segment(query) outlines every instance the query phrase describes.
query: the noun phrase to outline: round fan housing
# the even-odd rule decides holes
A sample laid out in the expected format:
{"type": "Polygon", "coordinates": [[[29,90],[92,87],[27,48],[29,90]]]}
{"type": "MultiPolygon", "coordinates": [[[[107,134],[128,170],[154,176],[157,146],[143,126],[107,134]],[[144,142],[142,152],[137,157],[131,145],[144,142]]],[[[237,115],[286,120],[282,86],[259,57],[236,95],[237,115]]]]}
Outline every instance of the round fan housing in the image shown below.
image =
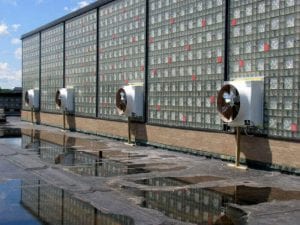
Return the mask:
{"type": "Polygon", "coordinates": [[[26,105],[32,108],[37,109],[39,108],[39,93],[38,89],[30,89],[25,92],[24,100],[26,105]]]}
{"type": "Polygon", "coordinates": [[[128,85],[119,89],[116,93],[116,107],[119,115],[125,115],[131,117],[142,117],[144,113],[144,89],[142,85],[128,85]]]}
{"type": "Polygon", "coordinates": [[[56,108],[70,113],[74,111],[74,96],[73,89],[71,88],[61,88],[56,91],[55,98],[56,108]]]}
{"type": "Polygon", "coordinates": [[[240,127],[247,126],[263,126],[263,80],[238,80],[226,82],[218,93],[217,102],[217,109],[222,121],[226,123],[231,126],[235,127],[240,126],[240,127]]]}

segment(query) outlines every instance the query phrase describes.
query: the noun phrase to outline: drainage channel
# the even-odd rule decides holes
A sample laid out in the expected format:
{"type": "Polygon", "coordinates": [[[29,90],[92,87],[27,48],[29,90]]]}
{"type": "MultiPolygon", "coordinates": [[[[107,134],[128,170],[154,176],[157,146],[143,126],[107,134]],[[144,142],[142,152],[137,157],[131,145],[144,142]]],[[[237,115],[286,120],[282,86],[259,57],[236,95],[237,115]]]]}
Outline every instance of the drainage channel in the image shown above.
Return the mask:
{"type": "Polygon", "coordinates": [[[6,224],[15,225],[20,224],[41,225],[56,225],[63,224],[74,225],[78,224],[93,225],[109,225],[113,224],[126,225],[133,225],[135,220],[125,215],[104,213],[95,208],[88,203],[73,197],[72,194],[64,190],[48,184],[40,180],[10,180],[5,183],[0,184],[0,194],[1,198],[0,211],[1,224],[6,224]]]}

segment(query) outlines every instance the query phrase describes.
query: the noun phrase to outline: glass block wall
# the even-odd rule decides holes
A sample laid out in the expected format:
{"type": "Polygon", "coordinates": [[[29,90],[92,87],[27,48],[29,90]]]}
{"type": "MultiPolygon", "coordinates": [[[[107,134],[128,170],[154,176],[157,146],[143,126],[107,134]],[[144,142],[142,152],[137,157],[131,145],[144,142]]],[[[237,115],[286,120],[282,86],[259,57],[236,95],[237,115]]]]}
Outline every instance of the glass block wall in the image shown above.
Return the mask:
{"type": "Polygon", "coordinates": [[[115,119],[127,119],[118,115],[115,106],[115,96],[118,89],[123,86],[130,83],[144,83],[145,67],[145,16],[146,0],[119,0],[100,8],[99,13],[99,116],[100,118],[115,119]]]}
{"type": "Polygon", "coordinates": [[[251,1],[243,1],[231,0],[230,6],[230,17],[231,21],[230,36],[230,50],[229,54],[230,66],[230,70],[229,75],[231,80],[242,77],[246,77],[259,76],[264,77],[265,89],[265,108],[264,112],[265,124],[265,132],[269,135],[290,138],[300,138],[299,123],[300,125],[300,106],[299,102],[300,74],[300,25],[299,21],[300,7],[300,2],[295,0],[273,0],[263,1],[259,0],[251,1]]]}
{"type": "Polygon", "coordinates": [[[96,117],[96,74],[97,30],[97,10],[93,10],[66,22],[65,25],[65,84],[66,88],[74,88],[75,94],[75,114],[78,115],[96,117]]]}
{"type": "Polygon", "coordinates": [[[221,122],[217,114],[216,107],[216,90],[220,90],[224,77],[224,42],[225,20],[225,5],[223,0],[198,1],[160,0],[149,0],[149,53],[148,102],[149,106],[148,115],[149,123],[174,126],[216,129],[221,129],[221,122]]]}
{"type": "Polygon", "coordinates": [[[41,86],[41,111],[48,112],[57,112],[55,104],[55,94],[58,89],[63,87],[63,62],[64,34],[64,27],[62,23],[52,28],[46,30],[41,33],[41,86]]]}
{"type": "Polygon", "coordinates": [[[25,110],[30,110],[30,108],[25,105],[24,97],[27,90],[32,89],[39,89],[39,85],[40,85],[39,81],[40,59],[40,37],[39,33],[36,34],[31,36],[24,39],[23,38],[22,55],[22,75],[23,79],[22,83],[23,91],[23,98],[22,102],[24,111],[25,110]]]}

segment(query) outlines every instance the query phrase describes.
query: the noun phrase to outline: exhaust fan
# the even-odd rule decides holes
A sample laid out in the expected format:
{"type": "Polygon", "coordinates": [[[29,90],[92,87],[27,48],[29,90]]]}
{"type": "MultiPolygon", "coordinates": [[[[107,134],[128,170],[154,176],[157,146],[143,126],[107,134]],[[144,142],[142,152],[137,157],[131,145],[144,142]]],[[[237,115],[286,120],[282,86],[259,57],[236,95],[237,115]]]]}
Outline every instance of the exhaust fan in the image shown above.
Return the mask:
{"type": "Polygon", "coordinates": [[[129,117],[142,117],[144,113],[144,91],[143,86],[139,86],[129,85],[121,88],[117,91],[116,96],[116,105],[119,115],[126,115],[129,117]]]}
{"type": "Polygon", "coordinates": [[[55,96],[56,108],[70,113],[74,112],[74,93],[73,89],[69,88],[61,88],[58,90],[57,91],[55,96]]]}
{"type": "Polygon", "coordinates": [[[25,92],[25,102],[26,106],[28,106],[34,109],[38,109],[39,107],[39,90],[37,89],[30,89],[25,92]]]}
{"type": "Polygon", "coordinates": [[[217,101],[217,109],[220,116],[222,120],[230,126],[236,127],[255,126],[263,126],[263,80],[237,80],[235,81],[226,82],[221,89],[218,94],[217,101]]]}

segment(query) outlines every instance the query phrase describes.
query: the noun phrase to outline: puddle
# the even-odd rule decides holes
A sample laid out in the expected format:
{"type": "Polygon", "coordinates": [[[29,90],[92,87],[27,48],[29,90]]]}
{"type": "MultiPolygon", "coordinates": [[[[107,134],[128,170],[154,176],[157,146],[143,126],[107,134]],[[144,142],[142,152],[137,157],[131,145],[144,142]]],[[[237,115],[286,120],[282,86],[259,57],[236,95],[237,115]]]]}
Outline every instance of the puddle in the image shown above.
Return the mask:
{"type": "Polygon", "coordinates": [[[135,181],[135,183],[150,186],[182,186],[200,183],[203,182],[216,181],[220,180],[224,180],[224,178],[211,176],[194,176],[192,177],[156,177],[148,179],[144,179],[135,181]]]}
{"type": "Polygon", "coordinates": [[[285,191],[277,188],[265,187],[235,186],[231,186],[227,187],[203,188],[195,188],[179,190],[146,191],[135,188],[127,187],[122,188],[141,199],[140,206],[151,209],[157,210],[163,213],[170,218],[186,222],[201,224],[210,224],[237,225],[246,224],[246,213],[230,204],[231,203],[241,205],[252,205],[276,200],[277,201],[282,201],[295,199],[300,200],[300,192],[294,191],[285,191]]]}
{"type": "Polygon", "coordinates": [[[34,216],[25,208],[20,204],[21,198],[21,189],[20,191],[21,181],[19,180],[12,180],[5,183],[1,183],[0,186],[0,217],[1,219],[0,224],[5,224],[16,225],[20,224],[33,225],[38,225],[45,224],[41,222],[34,216]]]}
{"type": "Polygon", "coordinates": [[[0,128],[0,144],[6,145],[10,146],[21,147],[21,138],[20,140],[21,134],[21,130],[16,128],[0,128]]]}
{"type": "Polygon", "coordinates": [[[109,177],[125,175],[143,173],[149,173],[150,171],[146,169],[145,170],[145,165],[136,164],[124,163],[119,162],[110,160],[105,161],[103,160],[102,162],[98,162],[91,165],[76,166],[70,167],[64,169],[80,175],[85,176],[90,176],[109,177]]]}
{"type": "Polygon", "coordinates": [[[6,224],[15,225],[19,224],[30,225],[38,225],[42,224],[53,225],[63,224],[74,225],[80,224],[91,225],[97,224],[106,225],[116,224],[121,225],[133,225],[135,221],[131,218],[123,215],[104,213],[98,210],[89,204],[73,197],[71,194],[64,190],[46,184],[38,180],[12,180],[0,185],[0,195],[2,200],[0,204],[0,212],[1,224],[6,224]]]}
{"type": "Polygon", "coordinates": [[[0,138],[7,137],[20,137],[21,135],[21,129],[17,128],[0,128],[0,138]]]}
{"type": "Polygon", "coordinates": [[[277,188],[269,187],[258,187],[246,186],[242,185],[240,186],[218,187],[206,189],[217,193],[218,193],[224,196],[229,196],[233,199],[233,203],[235,203],[241,205],[253,205],[265,202],[276,201],[277,201],[300,200],[300,191],[285,191],[281,189],[277,188]]]}
{"type": "MultiPolygon", "coordinates": [[[[84,176],[90,176],[109,177],[125,175],[137,174],[142,173],[148,173],[160,170],[165,170],[165,171],[168,169],[159,168],[165,166],[165,164],[150,163],[148,164],[133,164],[129,162],[127,163],[111,160],[101,160],[93,164],[81,165],[77,165],[70,167],[66,167],[65,170],[84,176]]],[[[179,168],[175,167],[170,167],[168,170],[173,171],[179,168]]]]}

